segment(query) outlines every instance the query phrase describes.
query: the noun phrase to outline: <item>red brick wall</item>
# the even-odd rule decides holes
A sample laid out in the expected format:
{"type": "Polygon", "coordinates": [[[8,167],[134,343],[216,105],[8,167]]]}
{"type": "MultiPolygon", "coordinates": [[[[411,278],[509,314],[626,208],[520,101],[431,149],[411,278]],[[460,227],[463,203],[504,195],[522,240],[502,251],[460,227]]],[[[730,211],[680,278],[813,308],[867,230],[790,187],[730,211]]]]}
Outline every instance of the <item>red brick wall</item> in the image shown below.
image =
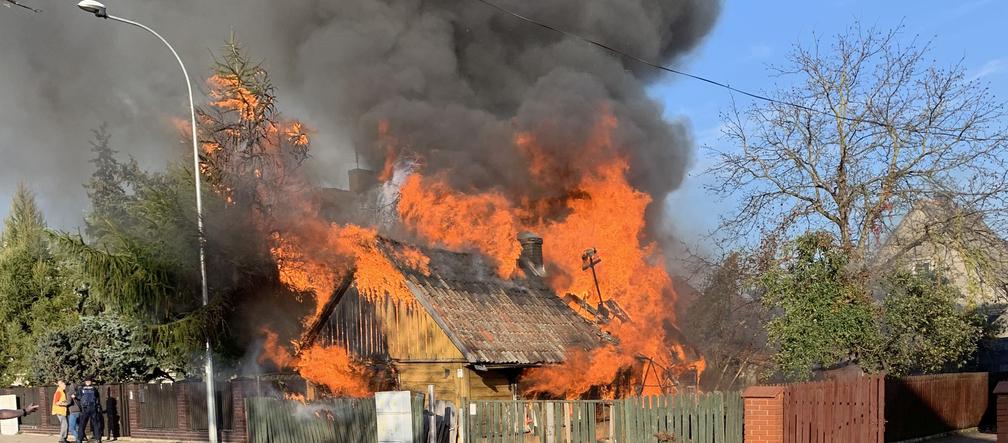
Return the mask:
{"type": "Polygon", "coordinates": [[[231,381],[232,408],[233,408],[232,428],[231,432],[234,441],[244,441],[246,437],[246,427],[245,400],[247,396],[246,391],[250,394],[254,394],[255,385],[252,381],[244,379],[236,379],[231,381]]]}
{"type": "Polygon", "coordinates": [[[744,404],[744,442],[749,443],[783,443],[783,398],[784,386],[754,386],[745,389],[742,393],[744,404]]]}

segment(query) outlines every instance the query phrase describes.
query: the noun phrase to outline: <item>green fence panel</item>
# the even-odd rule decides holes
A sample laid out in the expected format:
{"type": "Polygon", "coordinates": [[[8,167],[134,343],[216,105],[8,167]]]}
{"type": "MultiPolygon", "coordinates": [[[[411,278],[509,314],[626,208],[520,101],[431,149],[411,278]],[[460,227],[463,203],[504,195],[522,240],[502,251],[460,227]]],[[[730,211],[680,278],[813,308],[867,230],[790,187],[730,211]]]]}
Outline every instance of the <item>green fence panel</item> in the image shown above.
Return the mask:
{"type": "Polygon", "coordinates": [[[297,402],[261,397],[246,398],[246,412],[248,420],[248,441],[252,443],[297,443],[320,442],[342,442],[349,441],[369,443],[376,443],[376,415],[373,399],[341,399],[303,404],[297,402]]]}
{"type": "Polygon", "coordinates": [[[702,394],[693,393],[610,400],[546,401],[542,400],[490,401],[465,401],[461,410],[465,417],[465,443],[577,443],[594,442],[629,443],[669,441],[700,443],[742,443],[743,404],[739,392],[715,392],[702,394]]]}

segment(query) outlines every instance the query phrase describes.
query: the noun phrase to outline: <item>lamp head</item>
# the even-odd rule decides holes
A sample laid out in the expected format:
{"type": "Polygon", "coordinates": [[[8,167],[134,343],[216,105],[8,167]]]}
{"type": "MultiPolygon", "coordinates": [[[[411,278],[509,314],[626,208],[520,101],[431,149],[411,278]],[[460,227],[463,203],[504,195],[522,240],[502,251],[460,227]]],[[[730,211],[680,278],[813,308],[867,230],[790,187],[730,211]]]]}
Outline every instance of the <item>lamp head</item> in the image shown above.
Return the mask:
{"type": "Polygon", "coordinates": [[[76,5],[81,9],[89,13],[93,14],[97,17],[104,18],[108,17],[107,13],[107,9],[105,5],[95,0],[82,0],[76,5]]]}

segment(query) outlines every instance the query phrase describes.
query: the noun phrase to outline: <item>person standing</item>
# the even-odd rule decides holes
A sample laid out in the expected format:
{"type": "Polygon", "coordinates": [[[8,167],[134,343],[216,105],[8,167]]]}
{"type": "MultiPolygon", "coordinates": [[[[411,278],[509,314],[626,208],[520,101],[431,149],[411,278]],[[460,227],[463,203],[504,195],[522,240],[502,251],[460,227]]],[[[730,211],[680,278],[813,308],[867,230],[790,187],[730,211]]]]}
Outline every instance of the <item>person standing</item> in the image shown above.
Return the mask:
{"type": "Polygon", "coordinates": [[[60,424],[59,439],[59,443],[66,443],[68,432],[68,407],[70,403],[70,399],[66,392],[66,385],[63,380],[59,380],[55,391],[53,395],[52,406],[52,414],[58,418],[60,424]]]}
{"type": "Polygon", "coordinates": [[[67,387],[66,391],[69,395],[70,399],[70,404],[68,408],[68,418],[69,432],[73,437],[75,442],[80,442],[81,438],[78,432],[78,424],[81,411],[78,398],[79,386],[76,382],[67,387]]]}
{"type": "Polygon", "coordinates": [[[77,399],[80,404],[81,414],[78,420],[78,434],[81,442],[87,441],[85,433],[86,426],[90,421],[91,425],[93,438],[99,443],[101,442],[103,425],[100,411],[101,407],[98,387],[94,385],[92,377],[86,377],[84,381],[84,386],[80,388],[80,391],[77,399]]]}
{"type": "Polygon", "coordinates": [[[120,430],[118,403],[117,399],[109,393],[107,393],[104,410],[107,423],[106,429],[108,433],[107,437],[111,441],[115,441],[119,438],[120,430]]]}

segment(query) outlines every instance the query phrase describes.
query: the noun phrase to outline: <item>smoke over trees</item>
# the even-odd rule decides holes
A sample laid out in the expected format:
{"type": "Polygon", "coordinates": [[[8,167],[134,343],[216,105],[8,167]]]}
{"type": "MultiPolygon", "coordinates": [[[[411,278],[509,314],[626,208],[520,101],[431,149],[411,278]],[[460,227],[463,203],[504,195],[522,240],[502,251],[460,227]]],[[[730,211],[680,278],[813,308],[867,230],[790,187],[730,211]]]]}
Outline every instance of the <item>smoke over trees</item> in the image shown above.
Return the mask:
{"type": "MultiPolygon", "coordinates": [[[[680,183],[691,156],[690,135],[685,123],[664,121],[661,106],[646,95],[645,87],[655,74],[580,41],[517,20],[479,2],[362,0],[289,4],[265,0],[205,2],[183,0],[167,10],[153,0],[108,5],[119,15],[135,18],[162,32],[179,50],[211,105],[203,107],[201,142],[216,141],[241,149],[254,140],[241,133],[236,140],[215,139],[215,122],[226,139],[233,119],[213,113],[216,85],[199,81],[216,61],[207,49],[234,30],[270,72],[269,90],[282,91],[283,103],[267,105],[306,120],[313,138],[314,179],[331,186],[357,153],[366,167],[379,169],[392,158],[419,157],[425,173],[447,177],[457,192],[495,190],[514,202],[557,199],[571,195],[598,164],[625,159],[633,187],[649,194],[640,201],[658,202],[680,183]],[[534,133],[537,152],[563,167],[534,181],[531,154],[520,149],[516,136],[534,133]],[[612,150],[583,150],[599,120],[613,119],[612,150]],[[399,143],[384,143],[382,136],[394,137],[399,143]]],[[[145,319],[156,326],[145,331],[159,348],[186,350],[216,326],[232,295],[275,289],[272,273],[258,273],[266,263],[263,244],[240,237],[255,229],[222,223],[219,214],[232,195],[221,191],[209,204],[210,249],[220,255],[210,258],[211,275],[240,276],[250,268],[265,281],[215,281],[210,309],[199,310],[194,295],[191,178],[183,168],[169,167],[168,173],[141,172],[187,154],[172,121],[187,110],[179,75],[160,43],[128,28],[90,18],[69,7],[36,17],[3,20],[0,33],[6,40],[2,78],[25,86],[21,93],[0,87],[0,128],[15,136],[3,145],[39,147],[16,159],[20,171],[37,174],[52,189],[40,188],[41,195],[65,197],[48,202],[50,212],[61,214],[62,226],[80,224],[87,146],[79,143],[93,126],[107,120],[118,149],[139,163],[111,163],[118,181],[122,189],[118,220],[88,220],[106,223],[99,234],[116,246],[105,251],[79,238],[60,236],[61,246],[84,260],[95,297],[112,312],[145,319]],[[80,189],[77,197],[55,189],[80,189]],[[54,132],[53,122],[68,122],[54,132]],[[139,293],[154,294],[139,301],[139,293]]],[[[683,0],[671,3],[652,0],[574,2],[564,0],[536,6],[508,0],[501,4],[648,59],[670,64],[698,43],[711,27],[720,7],[717,1],[683,0]]],[[[251,167],[234,178],[258,177],[264,170],[251,167]]],[[[91,197],[105,192],[91,185],[91,197]]],[[[211,155],[203,163],[215,169],[211,155]]],[[[214,343],[217,350],[231,343],[214,343]]]]}
{"type": "MultiPolygon", "coordinates": [[[[532,196],[550,191],[529,186],[521,154],[508,146],[516,129],[535,131],[551,153],[564,155],[576,171],[593,160],[579,156],[578,144],[602,106],[609,106],[621,123],[617,136],[630,161],[634,183],[659,200],[679,183],[690,158],[690,137],[684,124],[662,120],[660,106],[645,95],[644,86],[655,74],[595,48],[507,16],[480,2],[355,0],[347,2],[304,1],[293,4],[266,0],[201,2],[185,0],[166,8],[151,0],[108,5],[121,15],[136,18],[161,31],[176,45],[194,73],[211,64],[208,48],[234,30],[266,61],[278,89],[284,91],[284,108],[314,125],[319,179],[342,182],[336,173],[353,161],[355,145],[369,167],[380,167],[388,152],[375,142],[379,122],[387,121],[391,130],[410,140],[410,149],[423,155],[430,170],[454,170],[455,185],[480,189],[499,187],[532,196]]],[[[169,148],[177,136],[168,123],[171,117],[184,114],[184,95],[178,75],[159,43],[126,27],[95,21],[70,6],[50,6],[37,16],[0,15],[0,36],[3,40],[1,78],[10,85],[0,89],[0,129],[11,136],[1,142],[19,171],[52,179],[41,195],[57,195],[56,189],[75,189],[85,178],[86,149],[74,149],[89,129],[106,120],[125,151],[146,166],[156,165],[182,151],[169,148]],[[47,130],[56,122],[61,122],[61,131],[47,130]]],[[[710,29],[720,8],[717,1],[689,0],[666,2],[651,0],[577,2],[565,0],[540,3],[501,1],[502,5],[567,29],[612,43],[615,47],[645,58],[674,63],[677,57],[695,46],[710,29]]],[[[85,199],[82,189],[42,203],[63,225],[77,224],[85,199]]]]}

